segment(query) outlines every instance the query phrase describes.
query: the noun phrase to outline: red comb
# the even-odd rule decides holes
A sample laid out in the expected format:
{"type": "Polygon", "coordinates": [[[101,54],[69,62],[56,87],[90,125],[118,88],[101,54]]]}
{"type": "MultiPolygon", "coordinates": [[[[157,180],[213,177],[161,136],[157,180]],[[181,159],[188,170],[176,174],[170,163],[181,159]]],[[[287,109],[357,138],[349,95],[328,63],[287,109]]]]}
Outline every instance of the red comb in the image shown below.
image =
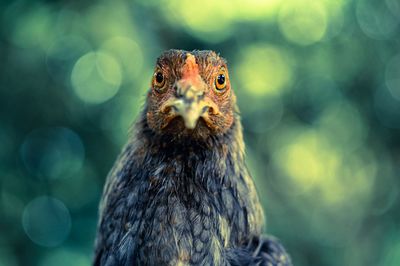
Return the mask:
{"type": "Polygon", "coordinates": [[[194,55],[188,53],[185,62],[185,64],[182,69],[182,78],[185,79],[192,79],[198,76],[199,72],[199,69],[194,55]]]}

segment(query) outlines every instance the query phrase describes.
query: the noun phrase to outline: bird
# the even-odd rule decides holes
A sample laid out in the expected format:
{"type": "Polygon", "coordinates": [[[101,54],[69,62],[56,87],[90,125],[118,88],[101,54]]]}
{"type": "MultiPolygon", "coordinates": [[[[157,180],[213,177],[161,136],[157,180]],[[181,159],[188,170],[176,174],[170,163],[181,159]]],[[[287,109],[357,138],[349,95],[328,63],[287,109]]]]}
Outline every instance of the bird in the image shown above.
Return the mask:
{"type": "Polygon", "coordinates": [[[256,188],[245,162],[245,148],[237,100],[229,77],[227,61],[214,51],[206,50],[189,51],[173,49],[163,52],[157,59],[142,112],[138,116],[128,140],[107,177],[99,208],[99,219],[95,243],[93,265],[97,266],[124,265],[253,265],[288,266],[292,265],[290,256],[277,238],[263,234],[264,222],[264,213],[257,194],[256,188]]]}

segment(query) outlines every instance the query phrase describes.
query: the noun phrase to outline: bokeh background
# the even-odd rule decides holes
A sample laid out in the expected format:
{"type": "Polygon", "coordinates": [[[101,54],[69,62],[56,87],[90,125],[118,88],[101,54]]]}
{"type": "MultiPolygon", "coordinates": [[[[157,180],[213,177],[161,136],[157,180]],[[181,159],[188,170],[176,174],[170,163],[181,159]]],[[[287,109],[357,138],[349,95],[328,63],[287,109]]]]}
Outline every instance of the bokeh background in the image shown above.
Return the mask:
{"type": "Polygon", "coordinates": [[[359,0],[300,0],[146,1],[19,1],[0,2],[0,265],[80,266],[90,265],[97,218],[97,207],[105,178],[122,146],[128,138],[128,130],[143,105],[145,93],[149,85],[156,57],[164,50],[170,48],[215,50],[228,59],[233,84],[242,113],[249,165],[254,176],[267,217],[268,231],[281,239],[292,255],[295,265],[400,265],[399,191],[400,135],[400,0],[367,1],[359,0]]]}

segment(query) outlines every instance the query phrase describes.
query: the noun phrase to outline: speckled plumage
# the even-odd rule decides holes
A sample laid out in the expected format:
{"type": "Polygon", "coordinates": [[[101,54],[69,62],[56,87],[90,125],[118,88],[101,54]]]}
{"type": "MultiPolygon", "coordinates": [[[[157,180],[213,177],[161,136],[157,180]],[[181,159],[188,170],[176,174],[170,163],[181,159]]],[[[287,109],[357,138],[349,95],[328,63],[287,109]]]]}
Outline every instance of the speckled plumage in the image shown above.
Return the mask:
{"type": "MultiPolygon", "coordinates": [[[[174,119],[164,131],[157,127],[157,121],[152,121],[149,126],[149,112],[155,112],[155,107],[151,99],[151,89],[143,112],[135,126],[135,131],[116,162],[107,179],[100,208],[100,218],[96,243],[94,265],[291,265],[290,259],[279,242],[275,239],[261,236],[264,218],[255,188],[244,161],[244,149],[242,130],[233,92],[229,92],[229,113],[225,113],[226,122],[230,113],[233,122],[224,128],[216,122],[219,130],[214,130],[200,119],[195,130],[184,131],[181,121],[174,119]]],[[[201,68],[201,77],[205,80],[212,78],[212,73],[208,72],[206,65],[213,61],[216,67],[222,59],[210,51],[192,52],[201,68]]],[[[184,65],[188,53],[184,51],[172,50],[161,56],[159,60],[170,60],[176,79],[180,78],[179,71],[184,65]]]]}

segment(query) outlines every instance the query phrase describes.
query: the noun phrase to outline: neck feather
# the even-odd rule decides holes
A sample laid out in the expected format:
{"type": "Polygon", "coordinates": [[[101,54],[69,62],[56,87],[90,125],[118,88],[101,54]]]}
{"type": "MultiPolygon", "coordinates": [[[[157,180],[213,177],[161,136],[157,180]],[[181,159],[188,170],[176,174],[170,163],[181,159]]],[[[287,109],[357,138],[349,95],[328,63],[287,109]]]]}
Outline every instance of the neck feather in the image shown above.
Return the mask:
{"type": "Polygon", "coordinates": [[[236,176],[238,177],[245,171],[244,156],[244,147],[240,120],[237,116],[232,126],[227,132],[216,135],[211,135],[205,139],[191,139],[190,136],[177,138],[176,136],[166,134],[162,135],[150,129],[145,119],[140,120],[136,128],[138,128],[132,143],[135,147],[134,157],[137,166],[146,165],[153,167],[150,171],[149,175],[159,181],[166,182],[174,182],[174,185],[187,185],[188,181],[204,185],[207,190],[213,191],[232,182],[232,177],[236,176]]]}

